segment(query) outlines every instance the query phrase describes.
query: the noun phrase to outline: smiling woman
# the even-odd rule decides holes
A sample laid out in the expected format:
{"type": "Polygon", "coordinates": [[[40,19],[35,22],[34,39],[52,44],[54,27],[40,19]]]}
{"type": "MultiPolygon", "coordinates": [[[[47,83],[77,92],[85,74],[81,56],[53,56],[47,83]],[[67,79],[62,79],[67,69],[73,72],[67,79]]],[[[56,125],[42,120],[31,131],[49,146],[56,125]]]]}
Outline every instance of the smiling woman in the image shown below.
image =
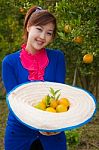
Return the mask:
{"type": "MultiPolygon", "coordinates": [[[[65,82],[65,78],[66,70],[64,54],[59,50],[53,50],[45,48],[52,41],[55,36],[56,32],[56,19],[51,13],[46,10],[44,10],[39,7],[34,7],[33,5],[28,11],[25,18],[24,27],[24,42],[21,47],[20,50],[12,54],[8,55],[3,59],[2,66],[2,77],[6,91],[7,93],[20,84],[31,81],[32,82],[40,80],[40,81],[44,81],[64,83],[65,82]]],[[[35,129],[31,129],[20,122],[12,112],[11,109],[8,118],[6,130],[5,135],[5,150],[43,150],[41,149],[48,150],[66,150],[66,141],[65,134],[64,132],[58,133],[50,133],[48,132],[44,133],[44,134],[35,129]]]]}

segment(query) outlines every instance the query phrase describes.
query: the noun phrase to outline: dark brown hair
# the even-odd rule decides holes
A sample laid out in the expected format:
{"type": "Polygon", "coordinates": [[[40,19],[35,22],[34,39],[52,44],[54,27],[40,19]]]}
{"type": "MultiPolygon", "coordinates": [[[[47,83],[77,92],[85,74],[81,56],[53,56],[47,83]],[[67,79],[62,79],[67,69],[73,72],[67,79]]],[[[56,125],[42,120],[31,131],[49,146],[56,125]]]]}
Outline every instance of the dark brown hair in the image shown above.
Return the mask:
{"type": "Polygon", "coordinates": [[[23,39],[24,37],[24,42],[27,42],[28,37],[27,26],[29,27],[33,25],[37,26],[41,25],[45,25],[49,23],[53,23],[54,27],[53,38],[55,37],[57,25],[56,24],[56,18],[53,16],[55,15],[53,15],[49,12],[46,10],[42,10],[44,9],[37,11],[36,10],[40,7],[34,6],[30,8],[27,12],[25,17],[24,26],[24,32],[23,39]]]}

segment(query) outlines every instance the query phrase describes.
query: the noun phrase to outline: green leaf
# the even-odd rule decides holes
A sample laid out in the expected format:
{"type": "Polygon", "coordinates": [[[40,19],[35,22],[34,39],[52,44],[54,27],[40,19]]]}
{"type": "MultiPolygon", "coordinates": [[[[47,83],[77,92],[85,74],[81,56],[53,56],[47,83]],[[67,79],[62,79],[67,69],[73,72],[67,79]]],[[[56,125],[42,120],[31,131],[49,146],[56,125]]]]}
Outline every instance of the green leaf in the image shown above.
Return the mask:
{"type": "Polygon", "coordinates": [[[55,93],[55,95],[61,90],[57,90],[53,93],[55,93]]]}
{"type": "Polygon", "coordinates": [[[58,100],[61,94],[62,93],[58,94],[56,98],[54,99],[58,100]]]}
{"type": "Polygon", "coordinates": [[[51,96],[47,95],[46,106],[48,107],[50,103],[50,97],[51,96]]]}
{"type": "Polygon", "coordinates": [[[50,93],[52,94],[51,97],[52,98],[57,100],[59,98],[60,94],[58,95],[56,94],[60,91],[60,89],[55,91],[51,86],[50,88],[50,93]],[[57,98],[56,96],[57,95],[57,98]]]}
{"type": "Polygon", "coordinates": [[[55,95],[55,93],[53,88],[51,86],[50,88],[50,92],[54,97],[55,95]]]}

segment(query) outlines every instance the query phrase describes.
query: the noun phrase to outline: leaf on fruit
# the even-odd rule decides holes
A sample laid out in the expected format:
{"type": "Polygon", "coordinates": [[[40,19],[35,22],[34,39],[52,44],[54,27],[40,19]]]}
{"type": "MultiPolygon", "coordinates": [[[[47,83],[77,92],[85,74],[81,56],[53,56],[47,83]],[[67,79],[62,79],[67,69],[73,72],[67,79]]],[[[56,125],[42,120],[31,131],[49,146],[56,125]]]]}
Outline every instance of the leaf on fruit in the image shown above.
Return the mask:
{"type": "Polygon", "coordinates": [[[61,94],[61,93],[57,95],[56,100],[58,100],[61,94]]]}
{"type": "Polygon", "coordinates": [[[54,97],[55,95],[54,89],[50,87],[50,92],[54,97]]]}
{"type": "Polygon", "coordinates": [[[60,89],[55,91],[52,87],[50,87],[50,92],[52,94],[51,98],[56,99],[57,100],[60,97],[60,94],[57,93],[60,91],[60,89]],[[58,94],[58,95],[57,94],[58,94]],[[57,96],[56,95],[57,95],[57,96]]]}
{"type": "Polygon", "coordinates": [[[55,93],[55,95],[61,90],[57,90],[53,93],[55,93]]]}
{"type": "Polygon", "coordinates": [[[51,96],[47,95],[46,104],[47,108],[50,104],[50,97],[51,96]]]}

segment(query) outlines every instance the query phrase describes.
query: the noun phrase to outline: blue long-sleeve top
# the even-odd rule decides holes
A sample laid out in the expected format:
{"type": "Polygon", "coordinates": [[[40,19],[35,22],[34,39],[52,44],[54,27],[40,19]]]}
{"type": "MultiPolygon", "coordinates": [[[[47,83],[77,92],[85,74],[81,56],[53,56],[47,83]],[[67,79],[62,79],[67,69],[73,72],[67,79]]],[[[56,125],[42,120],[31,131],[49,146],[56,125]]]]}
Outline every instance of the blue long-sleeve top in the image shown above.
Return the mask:
{"type": "MultiPolygon", "coordinates": [[[[20,51],[18,51],[14,53],[6,56],[3,60],[2,65],[2,77],[7,93],[13,88],[18,85],[25,82],[29,81],[28,78],[28,70],[25,69],[22,65],[20,59],[20,51]]],[[[49,61],[49,63],[45,70],[44,79],[45,81],[49,81],[62,83],[66,82],[65,81],[66,72],[65,59],[63,54],[64,53],[58,50],[52,50],[46,49],[49,61]]]]}
{"type": "MultiPolygon", "coordinates": [[[[8,55],[6,56],[5,57],[2,62],[2,77],[5,88],[7,93],[11,90],[18,85],[29,81],[28,78],[28,70],[27,70],[22,66],[20,58],[20,50],[16,52],[8,55]]],[[[54,82],[63,83],[65,82],[66,72],[66,66],[64,54],[59,50],[54,50],[46,49],[47,54],[49,61],[49,63],[45,70],[44,79],[44,81],[54,82]]],[[[18,143],[18,139],[14,139],[17,141],[12,143],[7,145],[8,140],[10,143],[9,138],[9,134],[11,130],[15,129],[15,133],[17,131],[18,136],[21,138],[20,141],[22,140],[24,132],[26,132],[26,135],[28,136],[24,137],[24,139],[23,150],[25,150],[25,146],[27,145],[29,148],[29,145],[27,144],[25,145],[25,139],[27,142],[27,140],[31,141],[30,144],[36,139],[36,131],[31,131],[31,129],[26,129],[29,127],[26,127],[17,120],[12,113],[13,112],[10,112],[8,118],[8,122],[7,120],[8,127],[6,128],[9,128],[6,133],[5,140],[7,142],[5,142],[7,146],[7,150],[12,150],[13,147],[19,145],[19,146],[18,150],[22,150],[22,146],[21,148],[22,142],[18,143]],[[31,137],[30,135],[32,135],[32,138],[31,137]],[[34,133],[35,136],[33,136],[34,133]],[[9,145],[9,147],[8,149],[8,145],[9,145]]],[[[13,141],[13,137],[10,135],[11,142],[12,141],[13,141]],[[12,139],[11,138],[12,137],[12,139]]],[[[50,145],[48,150],[51,148],[51,150],[52,150],[51,144],[48,145],[50,145]]],[[[53,145],[53,149],[55,148],[53,145]]],[[[59,146],[58,146],[57,150],[58,150],[59,146]]],[[[41,143],[46,143],[44,142],[42,141],[43,142],[41,143]]],[[[55,144],[54,142],[53,144],[55,144]]],[[[41,139],[42,140],[42,137],[41,139]]],[[[66,150],[66,147],[65,148],[66,150]]]]}

